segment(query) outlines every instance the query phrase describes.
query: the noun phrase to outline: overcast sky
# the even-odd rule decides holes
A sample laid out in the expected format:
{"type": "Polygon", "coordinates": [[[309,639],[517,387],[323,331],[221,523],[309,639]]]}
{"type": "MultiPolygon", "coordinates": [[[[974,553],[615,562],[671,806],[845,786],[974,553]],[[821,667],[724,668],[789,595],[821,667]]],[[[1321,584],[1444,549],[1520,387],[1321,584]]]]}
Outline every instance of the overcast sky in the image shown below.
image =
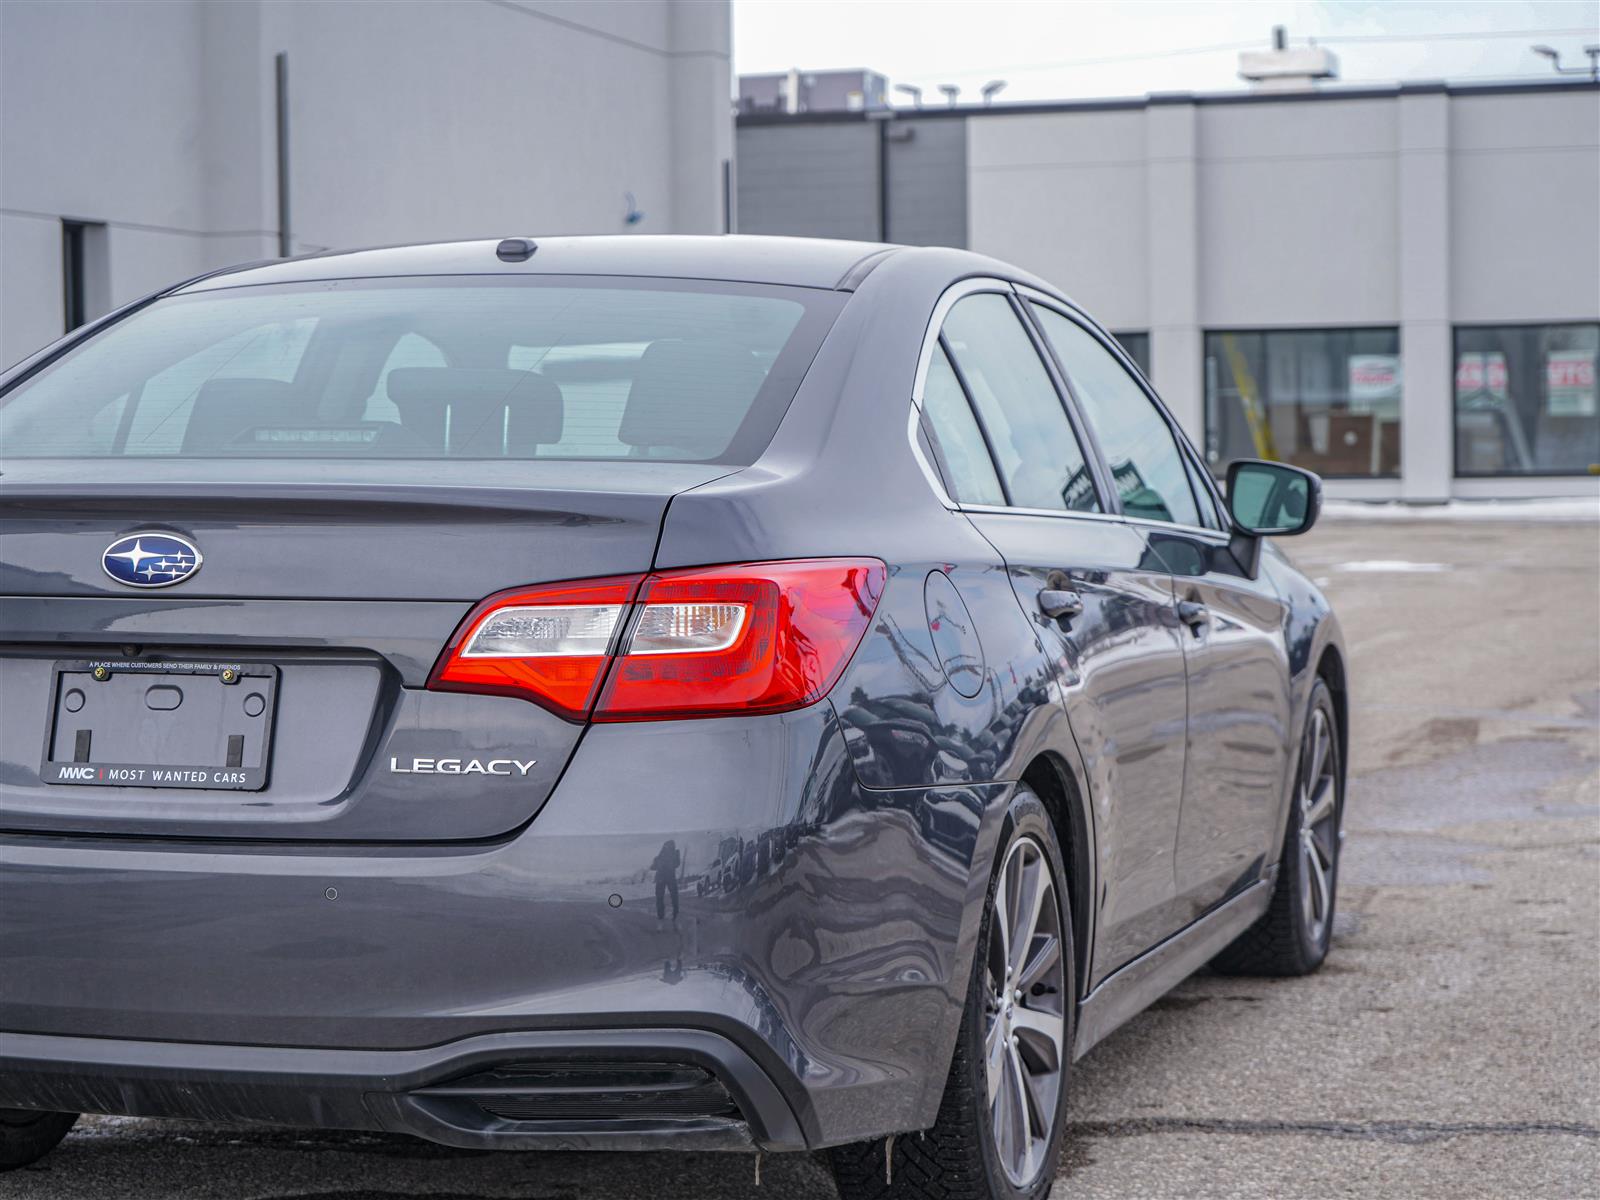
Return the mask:
{"type": "Polygon", "coordinates": [[[734,67],[738,74],[803,69],[866,68],[885,73],[891,82],[923,85],[926,102],[944,102],[935,89],[941,82],[962,85],[964,101],[977,101],[977,89],[992,79],[1007,79],[1004,101],[1134,94],[1171,90],[1223,90],[1244,86],[1236,75],[1239,48],[1268,45],[1273,24],[1286,25],[1293,45],[1312,37],[1327,44],[1339,58],[1341,80],[1352,83],[1445,78],[1453,80],[1551,76],[1549,62],[1528,50],[1531,43],[1546,43],[1561,51],[1564,65],[1588,65],[1581,47],[1600,42],[1600,0],[1252,0],[1232,3],[1168,0],[1074,0],[734,0],[734,67]]]}

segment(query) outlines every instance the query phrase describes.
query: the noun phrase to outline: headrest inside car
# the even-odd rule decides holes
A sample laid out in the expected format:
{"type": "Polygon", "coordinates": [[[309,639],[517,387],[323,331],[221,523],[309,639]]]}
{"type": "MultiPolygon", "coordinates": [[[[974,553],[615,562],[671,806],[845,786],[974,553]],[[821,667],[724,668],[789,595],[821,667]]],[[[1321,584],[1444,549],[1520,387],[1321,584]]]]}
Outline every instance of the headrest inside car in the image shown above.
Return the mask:
{"type": "Polygon", "coordinates": [[[560,442],[564,425],[564,401],[559,385],[535,372],[499,368],[417,367],[392,369],[387,376],[387,392],[406,429],[447,454],[471,457],[519,456],[532,454],[539,445],[560,442]]]}
{"type": "Polygon", "coordinates": [[[698,458],[712,458],[724,452],[765,380],[766,370],[746,349],[721,343],[684,340],[665,340],[652,343],[640,358],[617,437],[630,447],[678,450],[698,458]]]}

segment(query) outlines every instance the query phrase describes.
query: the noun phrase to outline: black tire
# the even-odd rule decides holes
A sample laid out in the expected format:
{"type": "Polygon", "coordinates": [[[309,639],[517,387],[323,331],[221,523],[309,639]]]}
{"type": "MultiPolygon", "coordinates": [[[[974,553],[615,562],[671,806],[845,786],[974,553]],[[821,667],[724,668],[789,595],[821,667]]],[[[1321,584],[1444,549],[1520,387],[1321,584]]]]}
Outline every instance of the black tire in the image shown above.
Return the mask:
{"type": "Polygon", "coordinates": [[[1070,905],[1062,856],[1047,809],[1030,789],[1020,785],[1007,811],[991,878],[965,1008],[946,1085],[934,1127],[923,1132],[901,1134],[892,1142],[892,1170],[887,1172],[884,1139],[835,1148],[828,1153],[840,1200],[1043,1200],[1054,1184],[1063,1138],[1075,1009],[1076,986],[1070,905]],[[1019,1185],[1009,1179],[996,1143],[994,1118],[986,1094],[985,1035],[999,1014],[992,1004],[991,944],[995,931],[996,892],[1003,871],[1019,841],[1032,840],[1049,868],[1054,895],[1061,973],[1046,990],[1030,989],[1028,1005],[1054,1006],[1057,986],[1063,1027],[1054,1105],[1033,1178],[1019,1185]]]}
{"type": "Polygon", "coordinates": [[[16,1109],[0,1109],[0,1172],[12,1170],[30,1165],[52,1150],[68,1133],[78,1118],[78,1114],[16,1109]]]}
{"type": "Polygon", "coordinates": [[[1263,916],[1213,959],[1212,968],[1223,974],[1288,977],[1310,974],[1321,966],[1329,952],[1335,910],[1344,798],[1344,778],[1336,711],[1327,685],[1319,678],[1314,685],[1302,738],[1276,884],[1269,908],[1263,916]],[[1312,827],[1315,839],[1310,851],[1324,855],[1328,860],[1322,871],[1327,886],[1320,914],[1314,867],[1309,866],[1301,845],[1309,808],[1304,802],[1309,774],[1314,768],[1314,746],[1320,721],[1326,732],[1327,780],[1331,789],[1332,813],[1312,827]]]}

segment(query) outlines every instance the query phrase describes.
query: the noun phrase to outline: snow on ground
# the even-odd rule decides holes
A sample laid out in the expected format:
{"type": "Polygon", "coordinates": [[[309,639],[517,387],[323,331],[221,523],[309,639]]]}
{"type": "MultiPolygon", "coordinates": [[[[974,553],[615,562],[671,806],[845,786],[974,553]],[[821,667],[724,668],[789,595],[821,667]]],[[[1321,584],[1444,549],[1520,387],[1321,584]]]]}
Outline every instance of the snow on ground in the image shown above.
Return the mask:
{"type": "Polygon", "coordinates": [[[1403,560],[1358,560],[1335,564],[1332,569],[1341,572],[1366,573],[1429,573],[1444,572],[1452,569],[1449,564],[1434,562],[1422,562],[1403,560]]]}
{"type": "Polygon", "coordinates": [[[1413,505],[1400,502],[1367,502],[1344,500],[1324,501],[1322,512],[1324,518],[1337,520],[1356,519],[1408,521],[1446,520],[1539,521],[1600,521],[1600,496],[1520,500],[1456,500],[1434,505],[1413,505]]]}

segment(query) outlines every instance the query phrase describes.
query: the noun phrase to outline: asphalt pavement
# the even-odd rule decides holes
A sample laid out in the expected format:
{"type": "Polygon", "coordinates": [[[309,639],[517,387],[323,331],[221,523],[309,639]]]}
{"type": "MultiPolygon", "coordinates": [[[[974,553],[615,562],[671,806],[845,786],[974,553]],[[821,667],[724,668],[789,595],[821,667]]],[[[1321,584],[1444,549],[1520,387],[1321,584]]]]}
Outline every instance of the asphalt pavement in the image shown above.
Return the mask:
{"type": "MultiPolygon", "coordinates": [[[[1336,521],[1284,546],[1333,598],[1352,650],[1353,730],[1339,917],[1331,960],[1317,976],[1295,980],[1232,979],[1200,973],[1108,1039],[1074,1069],[1069,1150],[1053,1198],[1508,1197],[1571,1200],[1600,1196],[1600,527],[1593,523],[1336,521]]],[[[749,1155],[525,1155],[460,1152],[396,1137],[89,1118],[43,1163],[0,1178],[0,1200],[708,1200],[827,1200],[835,1194],[821,1166],[809,1156],[766,1157],[758,1189],[749,1155]]]]}

